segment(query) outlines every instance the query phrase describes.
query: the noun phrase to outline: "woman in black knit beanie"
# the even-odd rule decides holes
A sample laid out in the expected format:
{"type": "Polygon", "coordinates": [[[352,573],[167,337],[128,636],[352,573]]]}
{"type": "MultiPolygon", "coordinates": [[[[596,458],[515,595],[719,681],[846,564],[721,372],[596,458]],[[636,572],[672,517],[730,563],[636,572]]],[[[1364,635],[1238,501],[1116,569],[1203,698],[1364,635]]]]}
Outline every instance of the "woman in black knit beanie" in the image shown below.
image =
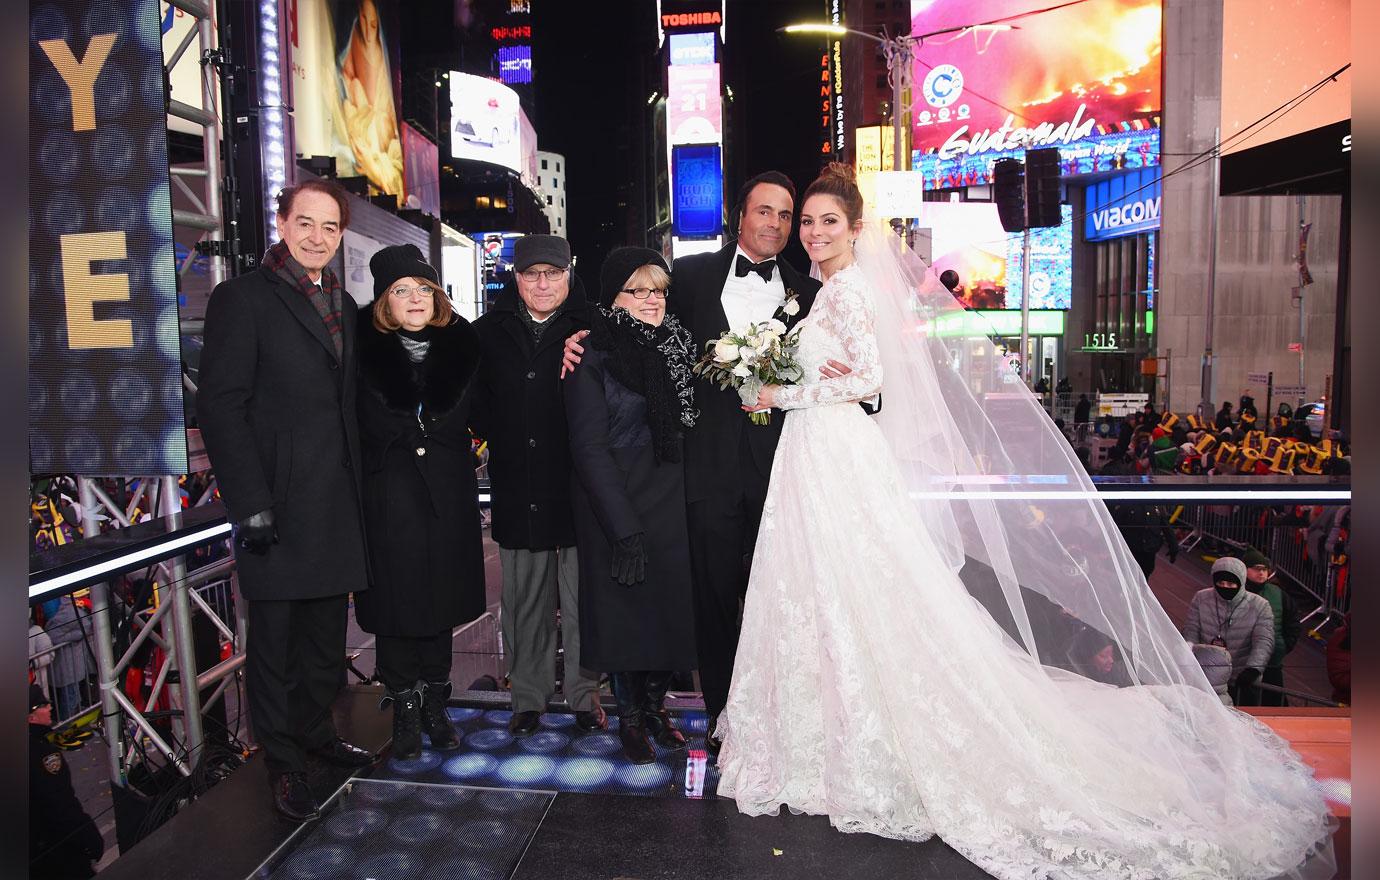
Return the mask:
{"type": "Polygon", "coordinates": [[[450,688],[452,627],[476,618],[486,610],[482,539],[474,459],[468,427],[471,385],[480,361],[479,339],[468,321],[453,313],[436,271],[413,244],[383,248],[371,260],[375,294],[371,320],[358,321],[360,377],[358,403],[362,456],[363,503],[370,564],[370,589],[355,596],[356,617],[362,629],[376,635],[376,675],[388,690],[383,704],[393,703],[393,757],[405,760],[420,755],[423,730],[436,750],[453,750],[461,742],[445,711],[450,688]]]}
{"type": "Polygon", "coordinates": [[[620,737],[625,755],[636,764],[655,760],[652,738],[663,748],[683,748],[687,740],[673,725],[663,702],[673,673],[696,667],[681,435],[696,422],[691,371],[696,349],[690,333],[665,311],[670,272],[660,253],[644,248],[625,247],[612,250],[601,269],[600,306],[592,310],[581,368],[563,381],[575,478],[572,500],[580,556],[580,611],[582,666],[611,674],[620,720],[620,737]]]}

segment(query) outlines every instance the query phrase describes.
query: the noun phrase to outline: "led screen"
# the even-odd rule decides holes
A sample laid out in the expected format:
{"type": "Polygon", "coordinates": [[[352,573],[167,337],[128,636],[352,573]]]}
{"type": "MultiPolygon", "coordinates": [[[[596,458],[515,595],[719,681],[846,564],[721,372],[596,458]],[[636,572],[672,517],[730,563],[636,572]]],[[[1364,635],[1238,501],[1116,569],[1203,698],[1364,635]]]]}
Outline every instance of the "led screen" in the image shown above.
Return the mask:
{"type": "Polygon", "coordinates": [[[722,230],[723,206],[723,181],[719,147],[715,145],[694,145],[690,146],[673,146],[672,151],[673,208],[673,231],[676,236],[694,238],[717,236],[722,230]]]}
{"type": "Polygon", "coordinates": [[[339,177],[364,176],[380,191],[404,199],[404,152],[399,128],[400,70],[395,2],[388,0],[363,3],[358,0],[297,0],[284,6],[289,31],[293,90],[291,98],[296,153],[306,156],[334,156],[339,177]]]}
{"type": "Polygon", "coordinates": [[[532,82],[532,54],[530,45],[500,46],[495,55],[500,81],[506,84],[523,84],[532,82]]]}
{"type": "MultiPolygon", "coordinates": [[[[917,49],[913,73],[916,93],[912,135],[917,167],[924,167],[928,178],[959,178],[984,172],[994,159],[1028,147],[1085,147],[1086,155],[1067,155],[1066,161],[1081,161],[1100,171],[1146,164],[1143,154],[1137,164],[1113,165],[1116,155],[1146,146],[1144,139],[1114,137],[1159,128],[1161,59],[1161,3],[1157,0],[1096,0],[1021,18],[1007,27],[974,28],[929,37],[917,49]],[[955,170],[949,164],[969,166],[955,170]]],[[[1033,7],[1005,0],[911,0],[911,31],[918,36],[1009,16],[1033,7]]],[[[1158,162],[1158,135],[1151,146],[1158,162]]]]}
{"type": "Polygon", "coordinates": [[[29,170],[29,441],[31,474],[64,473],[83,475],[186,473],[187,457],[165,113],[159,2],[151,0],[111,4],[98,0],[53,0],[31,7],[29,54],[29,170]]]}
{"type": "Polygon", "coordinates": [[[1278,140],[1351,118],[1351,81],[1350,70],[1273,121],[1242,136],[1242,129],[1297,97],[1352,59],[1351,0],[1223,0],[1222,105],[1223,154],[1228,154],[1278,140]],[[1294,38],[1281,39],[1280,24],[1288,22],[1294,38]]]}
{"type": "Polygon", "coordinates": [[[715,62],[715,38],[712,32],[702,33],[672,34],[667,37],[669,44],[669,61],[671,66],[686,65],[710,64],[715,62]]]}
{"type": "MultiPolygon", "coordinates": [[[[929,232],[933,268],[937,274],[951,268],[958,273],[960,280],[959,299],[968,308],[988,310],[1021,309],[1021,233],[1008,233],[1001,227],[996,205],[989,202],[923,202],[920,211],[918,227],[929,232]]],[[[1061,206],[1062,224],[1058,227],[1032,230],[1031,241],[1032,258],[1031,267],[1032,309],[1069,309],[1071,304],[1072,212],[1070,205],[1061,206]]]]}
{"type": "Polygon", "coordinates": [[[668,127],[670,144],[722,143],[722,105],[720,93],[720,69],[718,64],[672,66],[667,69],[668,85],[668,127]]]}
{"type": "Polygon", "coordinates": [[[489,79],[452,71],[449,76],[451,103],[451,155],[458,159],[471,159],[499,165],[521,173],[523,169],[519,116],[519,97],[511,88],[489,79]]]}

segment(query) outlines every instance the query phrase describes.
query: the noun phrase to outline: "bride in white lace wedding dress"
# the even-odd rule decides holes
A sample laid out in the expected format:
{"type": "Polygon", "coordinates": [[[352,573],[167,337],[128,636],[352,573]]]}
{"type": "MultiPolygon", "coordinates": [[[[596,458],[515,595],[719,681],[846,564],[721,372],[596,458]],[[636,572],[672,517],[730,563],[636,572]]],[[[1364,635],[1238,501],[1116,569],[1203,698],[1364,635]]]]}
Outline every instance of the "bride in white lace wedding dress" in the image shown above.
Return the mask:
{"type": "Polygon", "coordinates": [[[1073,457],[1036,431],[1024,388],[974,396],[944,370],[957,362],[951,343],[930,367],[917,337],[953,323],[885,298],[915,296],[888,268],[880,234],[852,258],[862,202],[850,177],[834,170],[806,190],[800,237],[826,280],[802,326],[799,356],[808,378],[831,358],[853,367],[847,376],[764,390],[757,403],[787,410],[752,567],[729,702],[721,720],[720,791],[748,814],[774,814],[781,808],[828,816],[837,828],[920,842],[935,835],[998,878],[1250,878],[1331,876],[1330,812],[1301,759],[1265,726],[1219,702],[1142,578],[1082,472],[1055,468],[1073,457]],[[1113,645],[1117,669],[1099,677],[1067,654],[1068,633],[1081,628],[1113,645]],[[874,420],[855,404],[881,390],[881,412],[874,420]],[[959,574],[988,571],[986,599],[959,574]],[[1002,449],[1008,416],[1022,434],[1002,449]],[[1003,496],[1014,475],[1041,475],[1003,496]],[[980,397],[986,413],[959,404],[980,397]],[[932,387],[902,388],[902,379],[932,387]]]}

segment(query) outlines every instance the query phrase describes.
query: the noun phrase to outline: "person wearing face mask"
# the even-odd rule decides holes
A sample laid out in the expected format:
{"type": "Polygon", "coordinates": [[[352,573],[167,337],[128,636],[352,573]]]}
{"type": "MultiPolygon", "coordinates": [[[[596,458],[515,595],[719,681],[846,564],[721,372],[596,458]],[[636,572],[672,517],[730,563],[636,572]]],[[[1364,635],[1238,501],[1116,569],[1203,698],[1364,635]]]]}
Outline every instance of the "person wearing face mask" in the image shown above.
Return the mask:
{"type": "Polygon", "coordinates": [[[444,710],[451,687],[451,628],[479,617],[485,610],[484,555],[469,423],[473,386],[480,364],[480,339],[468,321],[453,312],[437,273],[414,244],[384,247],[370,259],[375,295],[374,306],[359,320],[360,391],[358,405],[363,467],[363,502],[371,568],[371,588],[355,597],[356,617],[362,630],[376,635],[377,676],[387,689],[384,703],[393,705],[393,757],[405,760],[420,755],[424,730],[434,750],[449,751],[461,743],[444,710]]]}
{"type": "Polygon", "coordinates": [[[1232,673],[1228,691],[1235,706],[1260,706],[1260,691],[1257,685],[1272,654],[1275,638],[1273,614],[1268,600],[1243,588],[1248,578],[1245,563],[1234,557],[1221,557],[1212,566],[1211,574],[1213,586],[1198,592],[1192,599],[1182,633],[1189,643],[1215,645],[1226,649],[1232,657],[1232,673]]]}
{"type": "Polygon", "coordinates": [[[685,500],[684,435],[698,417],[691,368],[695,359],[694,336],[667,310],[669,269],[659,252],[637,246],[613,249],[601,267],[599,308],[590,310],[590,330],[582,365],[563,385],[573,468],[572,504],[580,559],[580,615],[582,658],[588,668],[610,673],[620,720],[619,731],[625,757],[639,765],[656,759],[651,740],[668,749],[684,748],[686,739],[673,725],[663,702],[673,673],[696,667],[693,593],[685,500]]]}

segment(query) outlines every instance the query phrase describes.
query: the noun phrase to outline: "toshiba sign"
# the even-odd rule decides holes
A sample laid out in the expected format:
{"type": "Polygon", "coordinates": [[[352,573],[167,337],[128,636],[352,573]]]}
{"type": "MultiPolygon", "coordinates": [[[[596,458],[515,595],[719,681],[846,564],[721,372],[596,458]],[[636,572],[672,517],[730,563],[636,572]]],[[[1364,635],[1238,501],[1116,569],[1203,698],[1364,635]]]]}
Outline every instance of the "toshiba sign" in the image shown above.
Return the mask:
{"type": "Polygon", "coordinates": [[[722,16],[720,10],[701,12],[662,14],[661,19],[663,29],[670,29],[697,26],[717,26],[722,24],[722,16]]]}

